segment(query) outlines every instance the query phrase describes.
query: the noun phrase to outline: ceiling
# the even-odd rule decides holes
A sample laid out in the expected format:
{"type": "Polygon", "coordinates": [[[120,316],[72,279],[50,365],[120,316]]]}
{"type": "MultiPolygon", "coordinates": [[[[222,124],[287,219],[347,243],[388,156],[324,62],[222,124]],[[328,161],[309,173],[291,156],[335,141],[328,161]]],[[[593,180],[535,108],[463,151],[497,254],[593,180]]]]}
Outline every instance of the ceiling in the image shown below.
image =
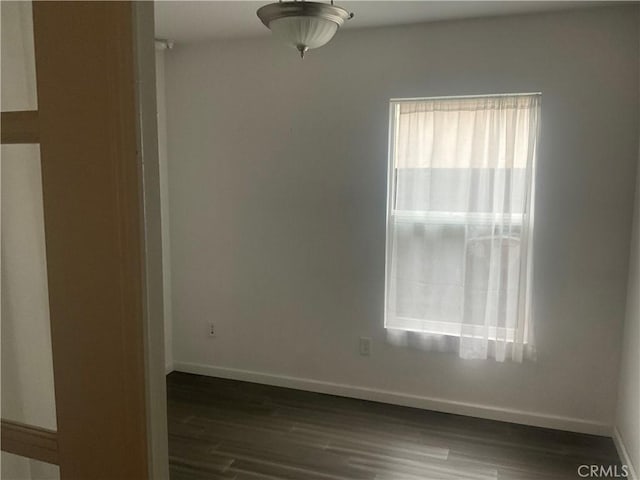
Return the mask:
{"type": "MultiPolygon", "coordinates": [[[[601,4],[608,2],[577,1],[397,1],[335,0],[337,4],[356,14],[354,19],[348,22],[344,28],[350,29],[390,25],[396,25],[454,19],[563,10],[601,4]]],[[[175,1],[155,1],[156,21],[156,36],[174,41],[178,44],[218,39],[240,38],[266,35],[270,32],[261,23],[255,13],[259,7],[271,2],[267,0],[259,2],[242,0],[228,1],[197,1],[175,0],[175,1]]]]}

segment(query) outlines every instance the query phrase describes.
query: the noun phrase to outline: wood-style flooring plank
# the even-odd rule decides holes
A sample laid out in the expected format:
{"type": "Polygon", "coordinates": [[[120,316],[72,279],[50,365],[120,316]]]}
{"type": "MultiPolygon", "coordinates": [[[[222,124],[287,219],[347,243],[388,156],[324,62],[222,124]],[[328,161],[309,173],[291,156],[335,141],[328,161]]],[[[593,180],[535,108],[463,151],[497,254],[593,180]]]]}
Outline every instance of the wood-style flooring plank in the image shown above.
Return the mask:
{"type": "Polygon", "coordinates": [[[560,480],[577,478],[577,466],[584,464],[620,465],[612,440],[608,438],[525,426],[269,386],[174,372],[167,377],[171,480],[468,480],[560,480]]]}

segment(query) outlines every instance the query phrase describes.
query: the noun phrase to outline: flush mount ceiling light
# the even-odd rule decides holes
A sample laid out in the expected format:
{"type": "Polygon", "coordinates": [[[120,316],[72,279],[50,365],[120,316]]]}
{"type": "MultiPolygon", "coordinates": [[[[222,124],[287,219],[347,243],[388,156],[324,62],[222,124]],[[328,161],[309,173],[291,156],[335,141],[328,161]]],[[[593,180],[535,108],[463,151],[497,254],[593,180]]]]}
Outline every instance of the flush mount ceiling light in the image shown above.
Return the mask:
{"type": "Polygon", "coordinates": [[[273,34],[285,43],[297,49],[303,59],[307,50],[321,47],[330,41],[344,21],[353,17],[353,13],[349,13],[345,9],[335,6],[332,0],[330,4],[307,1],[297,1],[282,1],[266,5],[257,10],[257,14],[263,24],[271,30],[273,34]]]}

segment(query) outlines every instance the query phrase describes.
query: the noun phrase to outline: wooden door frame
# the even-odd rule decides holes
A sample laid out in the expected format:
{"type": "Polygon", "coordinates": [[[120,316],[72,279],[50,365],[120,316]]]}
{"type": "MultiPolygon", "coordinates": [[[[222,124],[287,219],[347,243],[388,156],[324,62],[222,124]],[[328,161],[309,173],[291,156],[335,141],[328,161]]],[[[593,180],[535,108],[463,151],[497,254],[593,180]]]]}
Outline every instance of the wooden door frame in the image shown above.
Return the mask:
{"type": "Polygon", "coordinates": [[[147,427],[149,477],[155,479],[169,479],[167,408],[164,330],[164,286],[159,154],[158,149],[158,126],[156,84],[154,5],[152,1],[138,1],[133,3],[136,55],[138,123],[138,160],[142,170],[142,202],[144,222],[141,226],[143,232],[144,276],[144,314],[146,365],[147,427]]]}
{"type": "Polygon", "coordinates": [[[40,143],[50,316],[57,423],[58,432],[2,421],[3,449],[60,465],[61,479],[127,479],[168,478],[162,320],[162,288],[157,292],[157,276],[161,274],[161,255],[155,251],[160,232],[159,218],[156,225],[155,185],[158,159],[155,102],[153,7],[152,2],[63,2],[33,1],[38,111],[22,115],[2,114],[2,143],[40,143]]]}

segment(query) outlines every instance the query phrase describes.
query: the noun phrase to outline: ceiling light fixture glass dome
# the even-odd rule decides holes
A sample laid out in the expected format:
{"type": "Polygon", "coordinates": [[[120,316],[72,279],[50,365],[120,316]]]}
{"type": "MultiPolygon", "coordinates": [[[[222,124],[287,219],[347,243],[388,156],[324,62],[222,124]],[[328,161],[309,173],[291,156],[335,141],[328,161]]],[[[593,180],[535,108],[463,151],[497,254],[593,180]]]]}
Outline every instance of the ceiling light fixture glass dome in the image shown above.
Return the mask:
{"type": "Polygon", "coordinates": [[[335,6],[332,0],[330,4],[308,1],[297,1],[282,1],[266,5],[257,10],[257,14],[263,24],[269,28],[276,37],[299,51],[302,59],[308,50],[323,46],[331,40],[344,21],[353,17],[353,13],[349,13],[345,9],[335,6]]]}

